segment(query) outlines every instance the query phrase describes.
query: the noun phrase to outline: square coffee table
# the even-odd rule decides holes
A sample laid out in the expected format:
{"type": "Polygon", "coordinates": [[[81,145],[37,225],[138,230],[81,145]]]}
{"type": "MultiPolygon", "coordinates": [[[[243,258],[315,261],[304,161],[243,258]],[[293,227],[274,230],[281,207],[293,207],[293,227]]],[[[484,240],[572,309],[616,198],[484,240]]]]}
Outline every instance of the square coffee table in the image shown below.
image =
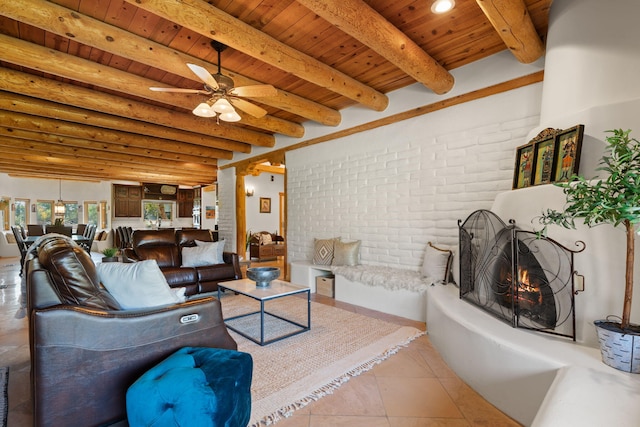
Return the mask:
{"type": "Polygon", "coordinates": [[[257,287],[254,281],[246,279],[221,282],[218,285],[218,298],[222,303],[221,296],[221,291],[228,290],[253,299],[259,301],[260,305],[260,310],[247,313],[224,319],[226,325],[230,329],[250,340],[262,346],[299,334],[310,330],[311,326],[310,299],[310,288],[308,287],[294,285],[286,281],[276,280],[272,281],[268,287],[257,287]],[[307,320],[306,325],[265,310],[265,302],[293,295],[306,293],[307,311],[307,320]],[[265,319],[278,319],[294,326],[294,331],[269,339],[265,339],[265,319]],[[253,317],[259,318],[260,326],[260,338],[258,339],[230,324],[232,320],[253,317]]]}

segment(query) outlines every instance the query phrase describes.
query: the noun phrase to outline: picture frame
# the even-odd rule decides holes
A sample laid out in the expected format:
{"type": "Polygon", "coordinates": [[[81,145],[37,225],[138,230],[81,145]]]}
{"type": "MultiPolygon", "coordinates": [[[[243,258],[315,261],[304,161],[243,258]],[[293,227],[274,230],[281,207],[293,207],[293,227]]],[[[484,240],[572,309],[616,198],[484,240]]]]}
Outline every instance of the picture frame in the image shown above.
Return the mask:
{"type": "Polygon", "coordinates": [[[517,148],[513,182],[512,189],[518,189],[536,185],[541,185],[569,181],[573,175],[578,173],[584,128],[581,124],[568,129],[562,129],[546,128],[528,143],[517,148]]]}
{"type": "Polygon", "coordinates": [[[556,140],[554,136],[546,139],[536,142],[534,147],[535,165],[535,170],[533,178],[533,185],[542,185],[551,183],[553,179],[553,172],[555,148],[555,144],[556,140]]]}
{"type": "Polygon", "coordinates": [[[260,197],[260,213],[271,213],[271,198],[266,198],[260,197]]]}
{"type": "Polygon", "coordinates": [[[584,129],[584,125],[578,125],[562,131],[556,134],[555,139],[554,167],[553,178],[553,182],[564,182],[569,181],[572,176],[578,174],[584,129]]]}
{"type": "Polygon", "coordinates": [[[517,148],[516,160],[513,183],[513,189],[525,188],[531,186],[533,183],[532,179],[535,168],[534,161],[535,163],[535,155],[534,146],[531,142],[527,144],[517,148]]]}

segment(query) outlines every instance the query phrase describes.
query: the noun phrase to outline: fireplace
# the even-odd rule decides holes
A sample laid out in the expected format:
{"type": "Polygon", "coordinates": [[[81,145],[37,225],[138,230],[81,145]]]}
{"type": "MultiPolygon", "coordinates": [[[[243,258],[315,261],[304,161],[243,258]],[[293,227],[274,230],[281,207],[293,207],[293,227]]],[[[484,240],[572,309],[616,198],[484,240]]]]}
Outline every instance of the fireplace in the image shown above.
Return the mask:
{"type": "Polygon", "coordinates": [[[584,250],[585,244],[577,241],[578,250],[570,250],[552,239],[539,237],[534,233],[518,229],[512,220],[508,225],[489,210],[478,210],[470,215],[464,222],[459,221],[460,264],[460,298],[473,304],[515,327],[524,328],[571,338],[575,341],[575,314],[574,297],[576,293],[574,281],[573,255],[584,250]]]}

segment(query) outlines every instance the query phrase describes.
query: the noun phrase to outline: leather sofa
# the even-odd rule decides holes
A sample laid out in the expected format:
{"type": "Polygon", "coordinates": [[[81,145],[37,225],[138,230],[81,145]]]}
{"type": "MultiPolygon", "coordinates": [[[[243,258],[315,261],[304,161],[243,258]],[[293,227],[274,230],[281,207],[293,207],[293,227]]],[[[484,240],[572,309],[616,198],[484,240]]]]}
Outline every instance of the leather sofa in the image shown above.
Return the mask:
{"type": "Polygon", "coordinates": [[[109,425],[126,419],[125,397],[128,387],[148,370],[179,349],[187,346],[237,349],[237,345],[228,332],[223,320],[220,302],[213,297],[200,297],[186,302],[139,310],[122,310],[101,284],[89,254],[69,238],[55,235],[41,237],[28,251],[25,268],[31,361],[31,383],[35,426],[88,426],[109,425]]]}
{"type": "Polygon", "coordinates": [[[238,255],[230,252],[223,252],[224,263],[195,267],[182,267],[182,248],[196,246],[195,240],[210,242],[214,241],[212,232],[208,230],[191,229],[174,231],[169,229],[166,230],[134,230],[132,237],[132,247],[124,250],[126,259],[133,262],[141,260],[155,259],[171,287],[185,287],[187,296],[196,294],[217,291],[217,284],[224,281],[235,280],[242,278],[238,255]]]}

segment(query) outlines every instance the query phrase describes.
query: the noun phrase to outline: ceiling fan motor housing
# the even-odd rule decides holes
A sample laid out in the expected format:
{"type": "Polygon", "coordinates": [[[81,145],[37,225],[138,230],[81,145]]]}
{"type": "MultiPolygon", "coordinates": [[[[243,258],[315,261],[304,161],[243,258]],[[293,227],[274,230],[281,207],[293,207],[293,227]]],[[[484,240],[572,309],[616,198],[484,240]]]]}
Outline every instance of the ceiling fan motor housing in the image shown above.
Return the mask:
{"type": "Polygon", "coordinates": [[[222,74],[212,74],[213,78],[215,79],[219,86],[219,89],[225,92],[234,88],[234,83],[233,79],[229,77],[222,74]]]}

